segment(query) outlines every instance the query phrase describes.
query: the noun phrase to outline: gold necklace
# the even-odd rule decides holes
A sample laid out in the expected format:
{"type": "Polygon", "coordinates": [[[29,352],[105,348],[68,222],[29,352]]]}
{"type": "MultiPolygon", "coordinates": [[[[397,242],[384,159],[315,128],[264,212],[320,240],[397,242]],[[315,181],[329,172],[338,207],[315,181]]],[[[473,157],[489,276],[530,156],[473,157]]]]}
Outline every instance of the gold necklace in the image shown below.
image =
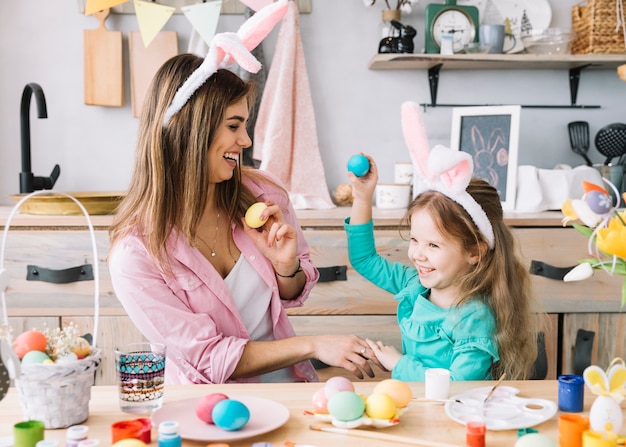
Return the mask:
{"type": "Polygon", "coordinates": [[[213,247],[209,246],[207,242],[202,238],[200,236],[196,236],[196,240],[197,239],[201,242],[209,249],[211,253],[211,257],[215,257],[216,253],[214,249],[216,245],[217,241],[217,237],[219,229],[219,216],[220,218],[219,211],[217,214],[215,232],[214,238],[213,247]]]}

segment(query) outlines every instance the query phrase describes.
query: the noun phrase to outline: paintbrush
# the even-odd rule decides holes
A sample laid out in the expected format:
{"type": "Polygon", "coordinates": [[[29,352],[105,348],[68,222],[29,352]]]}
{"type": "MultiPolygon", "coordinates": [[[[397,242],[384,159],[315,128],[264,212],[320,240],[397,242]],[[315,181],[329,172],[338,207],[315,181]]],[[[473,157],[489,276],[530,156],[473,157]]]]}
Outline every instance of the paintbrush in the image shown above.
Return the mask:
{"type": "Polygon", "coordinates": [[[412,398],[412,401],[427,403],[446,403],[451,402],[460,403],[464,403],[458,399],[433,399],[427,398],[423,397],[425,398],[412,398]]]}
{"type": "Polygon", "coordinates": [[[308,427],[312,430],[348,435],[349,436],[379,440],[426,447],[459,447],[459,445],[420,439],[411,437],[411,438],[402,436],[380,433],[375,431],[355,429],[347,429],[334,427],[310,425],[312,426],[308,427]]]}
{"type": "Polygon", "coordinates": [[[484,400],[483,403],[486,403],[492,396],[498,386],[499,386],[506,376],[506,373],[503,373],[498,380],[494,386],[493,386],[484,400]]]}

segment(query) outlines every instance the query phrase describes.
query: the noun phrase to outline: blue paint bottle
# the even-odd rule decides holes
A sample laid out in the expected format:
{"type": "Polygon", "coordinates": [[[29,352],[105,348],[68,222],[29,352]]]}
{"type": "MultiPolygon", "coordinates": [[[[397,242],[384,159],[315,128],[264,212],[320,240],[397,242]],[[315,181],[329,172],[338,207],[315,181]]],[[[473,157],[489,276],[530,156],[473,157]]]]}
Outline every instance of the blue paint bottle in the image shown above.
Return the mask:
{"type": "Polygon", "coordinates": [[[158,431],[158,447],[181,447],[182,443],[182,439],[179,433],[179,423],[175,421],[164,421],[159,424],[158,431]]]}

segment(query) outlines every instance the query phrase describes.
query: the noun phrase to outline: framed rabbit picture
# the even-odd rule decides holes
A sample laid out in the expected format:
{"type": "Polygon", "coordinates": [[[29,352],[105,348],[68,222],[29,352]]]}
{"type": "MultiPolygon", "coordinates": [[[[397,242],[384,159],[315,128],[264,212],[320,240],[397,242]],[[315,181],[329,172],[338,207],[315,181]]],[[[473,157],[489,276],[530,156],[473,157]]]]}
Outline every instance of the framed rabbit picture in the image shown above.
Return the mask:
{"type": "Polygon", "coordinates": [[[452,113],[451,148],[472,154],[474,165],[474,176],[484,179],[498,190],[504,210],[512,211],[515,207],[515,198],[517,179],[519,132],[521,106],[517,105],[503,106],[454,107],[452,113]]]}

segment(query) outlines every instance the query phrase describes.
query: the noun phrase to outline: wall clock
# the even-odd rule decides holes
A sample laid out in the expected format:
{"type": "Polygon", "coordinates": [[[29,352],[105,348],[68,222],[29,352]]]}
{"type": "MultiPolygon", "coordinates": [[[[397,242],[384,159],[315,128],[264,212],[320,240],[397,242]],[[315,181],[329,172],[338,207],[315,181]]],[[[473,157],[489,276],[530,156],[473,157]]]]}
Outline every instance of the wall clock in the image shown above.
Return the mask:
{"type": "Polygon", "coordinates": [[[445,34],[452,34],[453,38],[453,49],[455,53],[461,51],[466,44],[477,41],[479,21],[478,14],[478,8],[473,6],[461,6],[456,4],[456,0],[445,0],[445,4],[430,4],[426,6],[425,15],[426,19],[425,38],[425,47],[426,53],[440,53],[441,37],[445,34]]]}

